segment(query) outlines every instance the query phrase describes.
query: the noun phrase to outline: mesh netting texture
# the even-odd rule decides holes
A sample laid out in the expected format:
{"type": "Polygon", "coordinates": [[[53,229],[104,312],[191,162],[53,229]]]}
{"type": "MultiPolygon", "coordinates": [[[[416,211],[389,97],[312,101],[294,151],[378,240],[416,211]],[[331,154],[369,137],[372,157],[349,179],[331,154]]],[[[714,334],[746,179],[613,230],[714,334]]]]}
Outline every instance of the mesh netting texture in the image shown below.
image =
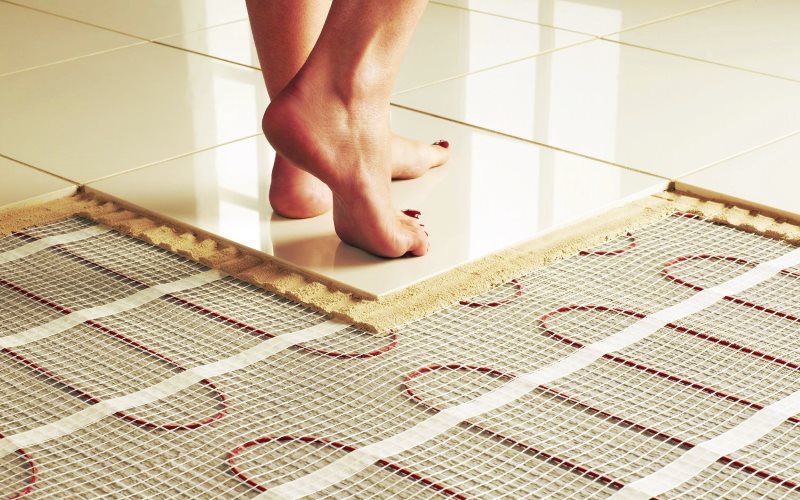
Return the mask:
{"type": "Polygon", "coordinates": [[[659,497],[794,497],[800,495],[800,420],[796,412],[766,425],[800,390],[800,266],[781,268],[737,294],[723,295],[675,321],[658,322],[660,312],[694,299],[796,249],[786,243],[679,213],[519,279],[381,336],[327,319],[305,307],[151,245],[76,218],[0,237],[0,497],[250,497],[261,495],[405,498],[610,497],[668,469],[685,475],[659,497]],[[639,327],[651,329],[628,343],[600,351],[614,335],[639,327]],[[701,449],[714,457],[691,473],[677,466],[701,449]],[[753,438],[714,454],[720,440],[739,440],[745,427],[753,438]],[[548,384],[513,385],[552,372],[548,384]],[[572,366],[576,353],[599,354],[572,366]]]}

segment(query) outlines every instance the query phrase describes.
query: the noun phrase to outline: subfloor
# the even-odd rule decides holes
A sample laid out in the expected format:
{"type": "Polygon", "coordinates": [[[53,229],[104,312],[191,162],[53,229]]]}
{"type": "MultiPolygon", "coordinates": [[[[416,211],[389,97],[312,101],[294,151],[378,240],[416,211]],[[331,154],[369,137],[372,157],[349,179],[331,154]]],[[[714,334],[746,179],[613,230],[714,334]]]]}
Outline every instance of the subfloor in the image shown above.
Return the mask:
{"type": "Polygon", "coordinates": [[[639,230],[517,278],[489,292],[382,335],[364,332],[159,248],[77,217],[0,238],[0,371],[0,492],[3,496],[152,498],[243,497],[423,498],[430,497],[690,498],[795,497],[800,493],[800,392],[798,326],[800,322],[800,250],[791,244],[677,211],[639,230]]]}
{"type": "MultiPolygon", "coordinates": [[[[796,240],[675,212],[593,250],[571,241],[571,258],[528,271],[481,297],[448,301],[437,313],[376,336],[235,278],[77,217],[0,237],[0,496],[211,496],[498,497],[787,497],[800,495],[797,453],[800,408],[796,240]]],[[[425,259],[378,259],[337,241],[329,215],[296,222],[274,215],[266,199],[274,153],[259,132],[261,114],[268,103],[242,0],[0,0],[0,75],[0,210],[20,208],[82,191],[275,261],[355,296],[388,301],[435,279],[527,242],[557,237],[592,218],[669,189],[735,204],[781,220],[800,221],[797,160],[800,147],[800,6],[790,0],[440,0],[428,4],[391,98],[395,131],[421,141],[449,140],[453,158],[421,179],[392,183],[396,205],[420,210],[433,244],[425,259]]],[[[484,271],[474,281],[504,278],[484,271]]]]}

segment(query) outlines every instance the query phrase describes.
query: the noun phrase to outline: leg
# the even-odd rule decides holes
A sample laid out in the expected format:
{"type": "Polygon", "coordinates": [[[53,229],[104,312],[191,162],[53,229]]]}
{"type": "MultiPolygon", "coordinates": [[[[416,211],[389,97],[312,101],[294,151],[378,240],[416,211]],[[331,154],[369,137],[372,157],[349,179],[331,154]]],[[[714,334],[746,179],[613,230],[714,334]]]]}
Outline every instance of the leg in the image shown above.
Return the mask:
{"type": "MultiPolygon", "coordinates": [[[[331,0],[247,0],[248,13],[259,58],[268,92],[271,97],[277,96],[302,67],[318,38],[331,4],[331,0]]],[[[277,154],[273,168],[269,197],[271,205],[276,212],[289,218],[303,218],[316,216],[331,208],[331,193],[327,186],[307,172],[297,168],[283,156],[277,154]]],[[[431,168],[445,163],[449,157],[449,152],[438,144],[427,145],[398,136],[392,136],[393,179],[407,179],[421,176],[431,168]]]]}
{"type": "MultiPolygon", "coordinates": [[[[270,98],[277,96],[302,67],[317,40],[330,7],[330,0],[247,0],[248,13],[260,64],[270,98]]],[[[329,210],[332,202],[330,189],[314,176],[297,168],[281,155],[276,155],[272,173],[269,196],[273,210],[286,217],[295,218],[313,217],[329,210]]]]}
{"type": "Polygon", "coordinates": [[[323,181],[333,191],[333,215],[337,233],[342,240],[378,255],[396,257],[409,252],[415,255],[425,255],[428,245],[427,236],[416,220],[397,212],[392,206],[389,186],[392,176],[392,136],[389,120],[389,96],[405,50],[427,0],[334,0],[318,41],[305,64],[296,76],[272,102],[264,116],[264,130],[273,147],[295,165],[323,181]]]}

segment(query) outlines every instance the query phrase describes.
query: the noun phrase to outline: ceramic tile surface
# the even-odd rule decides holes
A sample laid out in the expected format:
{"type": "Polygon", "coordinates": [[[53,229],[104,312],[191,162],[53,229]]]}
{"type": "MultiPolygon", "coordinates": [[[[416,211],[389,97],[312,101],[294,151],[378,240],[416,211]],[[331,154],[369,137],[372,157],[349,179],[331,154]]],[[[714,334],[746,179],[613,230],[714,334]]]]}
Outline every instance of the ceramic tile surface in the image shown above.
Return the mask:
{"type": "Polygon", "coordinates": [[[571,0],[435,0],[436,2],[490,13],[595,35],[611,34],[626,29],[720,3],[720,0],[585,0],[581,1],[571,0]]]}
{"type": "Polygon", "coordinates": [[[77,182],[84,182],[260,133],[261,113],[266,106],[266,93],[259,71],[183,51],[153,44],[142,44],[2,77],[0,83],[0,153],[77,182]]]}
{"type": "MultiPolygon", "coordinates": [[[[402,91],[433,82],[465,74],[591,39],[591,37],[571,32],[435,4],[429,4],[414,34],[395,85],[395,91],[402,91]]],[[[243,21],[158,40],[162,43],[255,67],[259,67],[256,51],[252,41],[249,22],[243,21]]]]}
{"type": "Polygon", "coordinates": [[[635,169],[674,179],[800,129],[800,84],[793,82],[606,41],[598,40],[394,96],[394,103],[524,138],[635,169]]]}
{"type": "Polygon", "coordinates": [[[0,76],[10,73],[133,44],[142,42],[141,40],[15,5],[0,2],[0,76]]]}
{"type": "Polygon", "coordinates": [[[38,202],[69,195],[76,191],[77,186],[63,180],[38,171],[27,166],[0,156],[0,199],[0,208],[7,208],[18,204],[38,202]]]}
{"type": "Polygon", "coordinates": [[[633,44],[652,48],[792,79],[800,80],[800,14],[797,0],[740,0],[615,35],[614,39],[633,44]]]}
{"type": "Polygon", "coordinates": [[[427,142],[443,136],[451,141],[452,161],[419,179],[392,183],[395,206],[420,210],[431,239],[431,252],[422,258],[382,259],[341,243],[335,235],[330,214],[306,220],[288,220],[271,213],[267,199],[269,171],[275,155],[262,138],[248,139],[90,184],[87,189],[96,190],[274,256],[290,264],[371,295],[383,295],[488,254],[561,227],[568,222],[599,213],[612,206],[665,189],[666,181],[461,125],[407,111],[394,110],[392,123],[397,132],[427,142]]]}
{"type": "Polygon", "coordinates": [[[88,0],[13,0],[13,3],[32,7],[66,17],[146,39],[159,38],[248,18],[244,0],[88,0]]]}
{"type": "Polygon", "coordinates": [[[800,185],[800,134],[796,134],[688,176],[680,179],[676,183],[676,188],[710,198],[744,202],[748,205],[766,209],[772,213],[800,216],[800,197],[797,190],[800,185]]]}

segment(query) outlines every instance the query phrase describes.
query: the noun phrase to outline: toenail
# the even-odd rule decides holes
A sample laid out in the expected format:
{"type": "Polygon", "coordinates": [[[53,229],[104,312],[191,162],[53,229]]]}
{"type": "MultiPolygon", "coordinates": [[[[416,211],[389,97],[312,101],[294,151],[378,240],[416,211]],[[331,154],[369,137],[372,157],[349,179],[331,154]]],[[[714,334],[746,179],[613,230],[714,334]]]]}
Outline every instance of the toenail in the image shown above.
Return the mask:
{"type": "Polygon", "coordinates": [[[433,145],[439,146],[443,148],[449,148],[449,142],[446,140],[439,140],[435,142],[434,141],[433,145]]]}
{"type": "Polygon", "coordinates": [[[411,209],[406,209],[401,211],[407,216],[411,217],[415,219],[419,219],[421,212],[417,210],[411,209]]]}

